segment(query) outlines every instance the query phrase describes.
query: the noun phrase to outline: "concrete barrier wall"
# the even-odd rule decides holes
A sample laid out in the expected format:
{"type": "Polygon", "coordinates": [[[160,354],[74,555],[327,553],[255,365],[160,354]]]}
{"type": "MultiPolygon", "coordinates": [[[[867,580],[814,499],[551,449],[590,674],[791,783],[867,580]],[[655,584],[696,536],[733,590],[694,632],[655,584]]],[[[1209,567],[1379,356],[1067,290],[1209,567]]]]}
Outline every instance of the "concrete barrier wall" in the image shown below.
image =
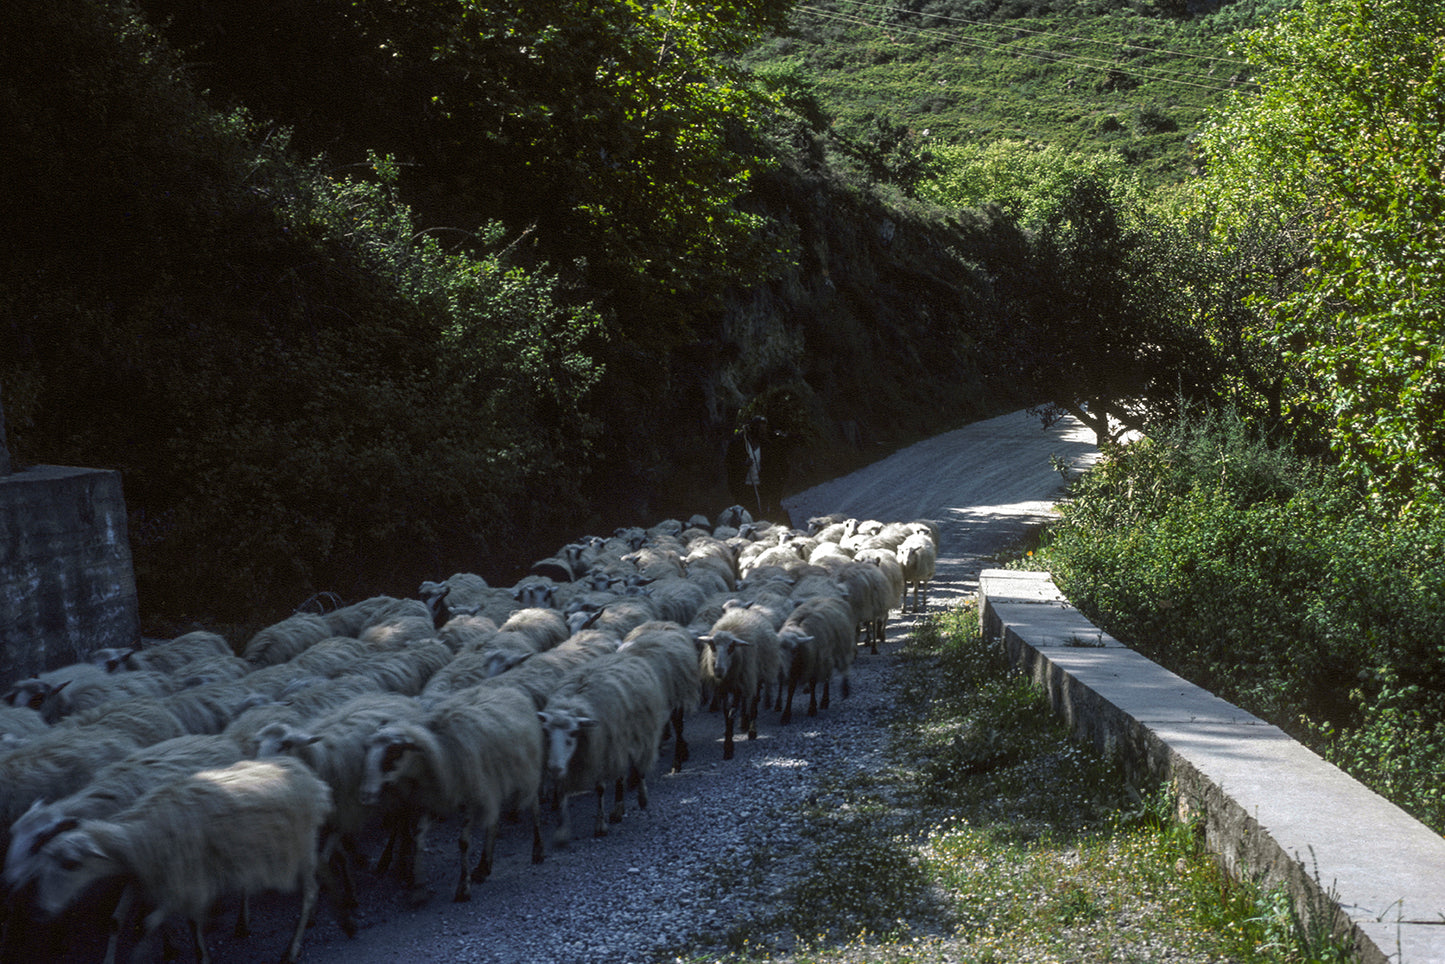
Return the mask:
{"type": "Polygon", "coordinates": [[[138,634],[138,608],[121,480],[119,472],[39,465],[0,478],[0,685],[84,658],[97,648],[132,645],[138,634]]]}
{"type": "Polygon", "coordinates": [[[1139,786],[1171,780],[1180,794],[1181,807],[1202,817],[1207,843],[1235,876],[1288,886],[1299,909],[1327,916],[1337,933],[1348,933],[1361,959],[1372,964],[1445,964],[1445,839],[1272,726],[1149,661],[1093,626],[1060,594],[1047,573],[986,570],[980,575],[979,604],[984,633],[1000,641],[1014,664],[1045,690],[1054,708],[1075,732],[1119,759],[1139,786]]]}

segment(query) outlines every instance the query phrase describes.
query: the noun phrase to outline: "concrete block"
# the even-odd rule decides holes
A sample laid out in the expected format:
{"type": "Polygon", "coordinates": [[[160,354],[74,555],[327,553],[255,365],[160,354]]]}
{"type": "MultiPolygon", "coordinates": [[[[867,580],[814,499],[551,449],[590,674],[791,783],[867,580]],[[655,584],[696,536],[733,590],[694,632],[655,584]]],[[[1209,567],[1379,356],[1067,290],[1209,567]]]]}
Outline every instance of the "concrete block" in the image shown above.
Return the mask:
{"type": "Polygon", "coordinates": [[[984,633],[999,640],[1015,665],[1045,690],[1054,708],[1075,732],[1121,760],[1131,778],[1142,784],[1168,778],[1179,788],[1182,806],[1202,816],[1208,844],[1235,875],[1289,887],[1299,909],[1326,914],[1337,933],[1349,933],[1363,961],[1402,964],[1445,964],[1445,839],[1272,726],[1153,663],[1101,633],[1059,595],[1048,574],[986,569],[980,576],[980,612],[984,633]]]}
{"type": "Polygon", "coordinates": [[[138,608],[120,473],[113,471],[38,465],[0,478],[0,684],[84,658],[99,647],[132,645],[138,636],[138,608]]]}

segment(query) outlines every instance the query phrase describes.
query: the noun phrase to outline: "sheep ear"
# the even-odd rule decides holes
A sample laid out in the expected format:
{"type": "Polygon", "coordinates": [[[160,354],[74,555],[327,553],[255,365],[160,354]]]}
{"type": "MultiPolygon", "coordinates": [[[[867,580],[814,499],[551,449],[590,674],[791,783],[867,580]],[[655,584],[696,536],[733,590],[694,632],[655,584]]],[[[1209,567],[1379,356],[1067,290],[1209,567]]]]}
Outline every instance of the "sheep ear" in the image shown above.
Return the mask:
{"type": "Polygon", "coordinates": [[[745,646],[751,646],[753,645],[752,641],[741,638],[737,638],[732,641],[732,645],[745,646]]]}
{"type": "Polygon", "coordinates": [[[598,726],[598,721],[592,718],[580,717],[576,721],[577,725],[582,728],[592,728],[598,726]]]}
{"type": "Polygon", "coordinates": [[[301,746],[309,746],[318,743],[323,739],[323,735],[310,735],[296,745],[301,746]]]}
{"type": "Polygon", "coordinates": [[[538,711],[537,714],[539,721],[544,725],[551,723],[551,714],[544,711],[538,711]]]}

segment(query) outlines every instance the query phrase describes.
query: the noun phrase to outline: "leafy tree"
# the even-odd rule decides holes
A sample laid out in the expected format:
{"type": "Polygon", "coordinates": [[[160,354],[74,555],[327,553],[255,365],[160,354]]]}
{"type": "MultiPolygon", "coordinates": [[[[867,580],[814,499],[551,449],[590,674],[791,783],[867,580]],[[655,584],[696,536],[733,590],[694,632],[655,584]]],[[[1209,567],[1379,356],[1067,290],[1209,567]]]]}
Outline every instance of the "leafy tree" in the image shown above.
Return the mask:
{"type": "Polygon", "coordinates": [[[1394,503],[1438,502],[1445,493],[1445,274],[1445,157],[1441,151],[1445,101],[1445,8],[1430,0],[1310,0],[1247,38],[1246,53],[1260,65],[1260,94],[1242,96],[1201,141],[1209,166],[1204,195],[1223,239],[1239,248],[1260,224],[1272,225],[1285,248],[1301,242],[1310,259],[1282,290],[1256,289],[1252,297],[1268,319],[1262,335],[1298,373],[1289,382],[1285,400],[1312,409],[1330,424],[1330,440],[1343,464],[1367,483],[1374,494],[1394,503]]]}

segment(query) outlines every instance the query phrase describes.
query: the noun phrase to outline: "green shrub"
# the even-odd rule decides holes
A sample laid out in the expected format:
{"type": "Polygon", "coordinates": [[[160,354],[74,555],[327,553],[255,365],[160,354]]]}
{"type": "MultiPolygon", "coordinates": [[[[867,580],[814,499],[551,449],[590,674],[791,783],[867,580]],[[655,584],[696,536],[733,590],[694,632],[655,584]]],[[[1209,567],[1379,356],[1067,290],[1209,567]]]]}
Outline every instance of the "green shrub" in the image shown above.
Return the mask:
{"type": "Polygon", "coordinates": [[[1184,420],[1135,445],[1113,450],[1097,471],[1080,480],[1044,548],[1026,564],[1051,570],[1064,593],[1101,627],[1194,682],[1306,739],[1353,774],[1438,828],[1445,827],[1437,776],[1445,762],[1439,724],[1445,704],[1445,601],[1445,524],[1432,517],[1389,518],[1372,508],[1352,483],[1330,467],[1309,464],[1253,435],[1243,421],[1228,413],[1184,420]]]}

